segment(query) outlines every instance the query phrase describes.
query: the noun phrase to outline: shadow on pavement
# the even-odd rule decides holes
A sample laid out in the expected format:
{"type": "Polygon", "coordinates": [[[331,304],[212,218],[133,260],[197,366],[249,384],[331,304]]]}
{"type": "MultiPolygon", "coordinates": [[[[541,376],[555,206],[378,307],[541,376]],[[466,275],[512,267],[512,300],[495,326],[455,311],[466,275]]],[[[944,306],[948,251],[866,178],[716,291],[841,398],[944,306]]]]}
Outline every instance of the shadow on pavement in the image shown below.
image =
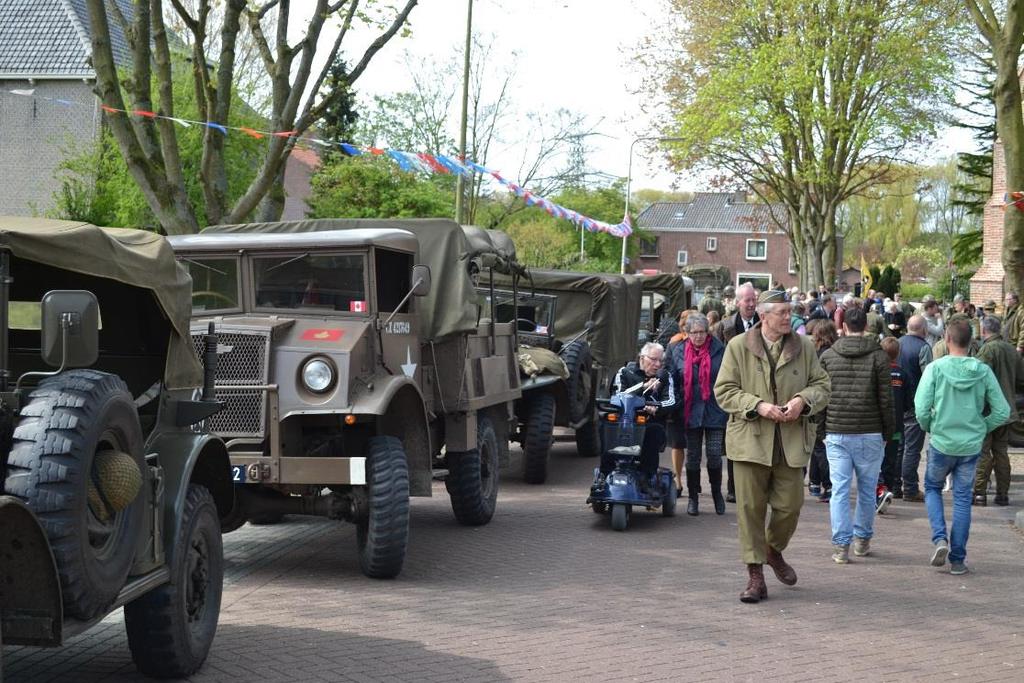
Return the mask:
{"type": "MultiPolygon", "coordinates": [[[[435,651],[416,641],[366,636],[343,630],[276,625],[234,625],[221,623],[213,647],[202,669],[187,680],[193,681],[258,680],[262,683],[306,680],[355,681],[421,681],[425,680],[510,681],[493,661],[435,651]]],[[[94,640],[91,647],[72,647],[71,651],[41,650],[3,669],[4,681],[11,683],[21,682],[72,681],[79,683],[94,681],[137,681],[150,680],[139,675],[130,662],[128,649],[124,637],[94,640]],[[59,665],[47,660],[46,653],[59,656],[59,665]]]]}

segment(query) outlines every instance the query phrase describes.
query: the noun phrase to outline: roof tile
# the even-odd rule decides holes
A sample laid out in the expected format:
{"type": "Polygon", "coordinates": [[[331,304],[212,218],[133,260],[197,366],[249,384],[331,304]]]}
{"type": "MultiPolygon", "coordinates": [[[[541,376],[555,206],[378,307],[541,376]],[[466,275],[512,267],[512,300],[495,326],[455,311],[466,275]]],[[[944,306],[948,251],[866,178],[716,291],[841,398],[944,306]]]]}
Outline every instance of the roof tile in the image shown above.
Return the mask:
{"type": "MultiPolygon", "coordinates": [[[[656,202],[639,214],[636,222],[643,229],[671,232],[730,232],[747,233],[761,231],[770,232],[776,229],[766,204],[737,201],[735,193],[704,192],[696,194],[691,202],[656,202]]],[[[779,213],[781,206],[775,205],[777,215],[785,215],[779,213]]]]}

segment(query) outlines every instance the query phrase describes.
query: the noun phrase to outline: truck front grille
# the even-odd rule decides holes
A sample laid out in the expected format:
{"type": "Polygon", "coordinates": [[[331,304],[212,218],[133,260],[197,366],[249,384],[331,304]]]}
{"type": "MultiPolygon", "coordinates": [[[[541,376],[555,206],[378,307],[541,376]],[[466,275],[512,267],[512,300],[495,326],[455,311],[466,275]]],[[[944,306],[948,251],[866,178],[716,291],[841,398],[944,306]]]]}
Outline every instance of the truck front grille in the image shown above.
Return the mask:
{"type": "MultiPolygon", "coordinates": [[[[210,429],[222,437],[245,438],[264,438],[266,429],[267,392],[236,387],[267,384],[268,371],[270,332],[242,332],[218,331],[218,363],[215,378],[217,399],[225,402],[225,408],[210,419],[210,429]]],[[[193,332],[194,350],[201,359],[204,351],[204,333],[193,332]]]]}

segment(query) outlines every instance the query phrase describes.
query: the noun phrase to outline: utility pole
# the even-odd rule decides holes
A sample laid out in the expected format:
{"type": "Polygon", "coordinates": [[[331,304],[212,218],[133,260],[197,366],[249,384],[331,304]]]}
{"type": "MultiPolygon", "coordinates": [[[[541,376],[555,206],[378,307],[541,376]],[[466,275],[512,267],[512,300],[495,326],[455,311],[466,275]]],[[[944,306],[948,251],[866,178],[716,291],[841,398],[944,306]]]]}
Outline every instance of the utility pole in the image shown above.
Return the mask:
{"type": "MultiPolygon", "coordinates": [[[[675,137],[641,136],[633,140],[629,148],[627,178],[625,198],[625,210],[624,215],[629,216],[630,207],[631,189],[632,163],[634,148],[637,143],[653,141],[656,142],[672,142],[681,141],[683,138],[675,137]]],[[[620,273],[625,273],[627,256],[627,246],[628,236],[624,235],[622,239],[622,247],[620,263],[620,273]]]]}
{"type": "MultiPolygon", "coordinates": [[[[460,126],[459,153],[460,160],[464,161],[466,157],[466,143],[468,119],[468,108],[469,86],[471,59],[472,25],[472,18],[473,0],[467,0],[467,21],[466,28],[462,96],[460,126]]],[[[464,174],[459,174],[457,180],[455,211],[455,220],[462,225],[466,222],[465,199],[465,178],[464,174]]]]}

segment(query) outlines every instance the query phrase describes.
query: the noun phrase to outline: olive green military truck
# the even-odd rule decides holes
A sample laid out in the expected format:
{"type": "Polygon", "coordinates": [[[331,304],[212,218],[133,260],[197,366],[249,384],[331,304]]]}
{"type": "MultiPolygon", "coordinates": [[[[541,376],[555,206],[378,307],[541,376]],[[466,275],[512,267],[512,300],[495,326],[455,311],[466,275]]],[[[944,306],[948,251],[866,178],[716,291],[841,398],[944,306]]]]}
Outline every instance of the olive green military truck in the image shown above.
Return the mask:
{"type": "Polygon", "coordinates": [[[642,284],[642,300],[640,316],[640,327],[638,333],[638,348],[650,341],[655,341],[664,323],[678,318],[680,312],[690,307],[693,299],[694,282],[690,277],[667,273],[639,276],[642,284]]]}
{"type": "Polygon", "coordinates": [[[512,404],[521,395],[511,325],[496,323],[482,307],[471,280],[501,261],[500,255],[475,252],[458,223],[445,220],[312,220],[213,227],[198,235],[169,238],[174,250],[193,277],[193,332],[197,342],[209,322],[216,322],[219,338],[216,395],[227,407],[212,419],[212,428],[226,440],[236,483],[237,505],[225,531],[246,521],[270,523],[285,514],[319,515],[354,522],[361,569],[369,577],[387,578],[400,573],[408,542],[409,496],[431,496],[433,476],[443,476],[457,521],[469,525],[486,524],[494,514],[500,465],[507,463],[512,404]]]}
{"type": "Polygon", "coordinates": [[[595,397],[608,395],[611,381],[619,367],[634,357],[641,302],[641,280],[635,276],[536,269],[531,269],[522,278],[516,278],[500,273],[495,275],[498,321],[516,323],[521,356],[531,357],[537,367],[535,372],[524,367],[523,398],[516,403],[517,428],[514,434],[524,451],[524,481],[542,484],[546,479],[555,426],[572,429],[579,456],[591,457],[599,455],[595,397]]]}
{"type": "MultiPolygon", "coordinates": [[[[162,237],[143,231],[101,228],[83,223],[0,217],[0,613],[0,634],[5,645],[58,646],[123,605],[129,648],[141,672],[162,677],[184,677],[199,669],[209,651],[218,622],[223,571],[220,519],[234,507],[227,447],[205,427],[220,405],[212,398],[213,367],[204,374],[190,341],[190,279],[162,237]]],[[[214,335],[204,335],[209,358],[216,358],[214,335]]]]}

